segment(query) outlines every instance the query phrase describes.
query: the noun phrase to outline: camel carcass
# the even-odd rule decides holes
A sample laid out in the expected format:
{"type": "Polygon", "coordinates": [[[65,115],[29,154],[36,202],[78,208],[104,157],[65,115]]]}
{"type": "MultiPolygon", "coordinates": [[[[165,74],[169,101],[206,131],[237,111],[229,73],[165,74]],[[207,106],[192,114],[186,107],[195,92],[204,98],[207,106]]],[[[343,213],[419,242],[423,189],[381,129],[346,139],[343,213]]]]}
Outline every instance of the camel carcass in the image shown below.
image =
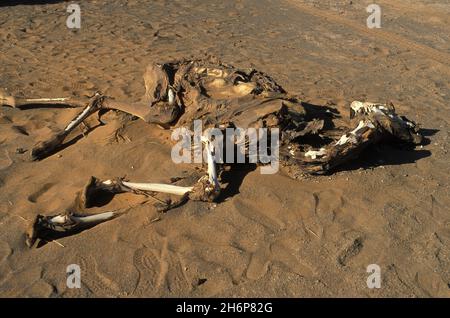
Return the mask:
{"type": "MultiPolygon", "coordinates": [[[[181,127],[191,127],[194,121],[200,120],[205,128],[215,128],[221,130],[237,127],[274,130],[280,131],[278,160],[281,167],[289,176],[296,177],[302,174],[318,174],[329,173],[336,167],[358,156],[368,145],[391,139],[404,143],[421,144],[422,138],[415,123],[396,113],[393,105],[354,101],[350,106],[351,124],[343,131],[333,127],[334,118],[325,107],[309,107],[295,96],[289,94],[269,76],[254,69],[241,69],[221,62],[214,58],[182,60],[150,64],[144,73],[145,93],[139,103],[128,103],[97,93],[87,100],[73,98],[19,99],[4,93],[0,94],[1,105],[19,108],[38,107],[42,104],[65,105],[69,107],[84,107],[82,111],[60,131],[48,140],[38,143],[31,151],[31,160],[41,160],[57,151],[71,132],[87,118],[98,111],[107,109],[125,112],[152,124],[156,124],[165,129],[181,127]]],[[[208,138],[203,137],[202,142],[206,150],[208,167],[207,173],[190,187],[149,183],[128,182],[118,178],[102,181],[93,177],[81,193],[80,201],[85,209],[98,191],[147,193],[162,192],[177,195],[182,198],[174,204],[168,204],[166,209],[175,207],[189,199],[205,201],[214,201],[220,193],[219,175],[214,146],[208,138]]],[[[44,227],[52,222],[40,222],[44,227]]]]}

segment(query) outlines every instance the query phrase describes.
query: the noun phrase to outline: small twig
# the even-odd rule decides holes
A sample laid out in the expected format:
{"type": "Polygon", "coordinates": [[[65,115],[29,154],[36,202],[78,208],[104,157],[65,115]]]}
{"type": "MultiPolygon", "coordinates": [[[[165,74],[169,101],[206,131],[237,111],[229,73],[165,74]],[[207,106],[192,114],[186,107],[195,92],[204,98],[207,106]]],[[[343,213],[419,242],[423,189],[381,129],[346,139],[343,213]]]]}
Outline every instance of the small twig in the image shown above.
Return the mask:
{"type": "Polygon", "coordinates": [[[19,215],[15,215],[18,217],[23,220],[27,222],[28,222],[30,221],[25,218],[19,215]]]}
{"type": "Polygon", "coordinates": [[[49,242],[54,243],[58,245],[59,245],[59,246],[64,248],[65,246],[56,240],[51,240],[53,241],[46,241],[49,242]]]}
{"type": "Polygon", "coordinates": [[[318,238],[320,237],[313,231],[307,227],[305,225],[305,228],[315,236],[318,238]]]}
{"type": "Polygon", "coordinates": [[[20,215],[12,214],[10,213],[6,213],[11,216],[15,216],[21,219],[26,222],[29,222],[29,220],[25,218],[20,215]]]}
{"type": "MultiPolygon", "coordinates": [[[[144,195],[145,197],[154,199],[155,200],[165,204],[166,203],[165,201],[160,199],[156,197],[156,193],[154,192],[142,190],[138,190],[134,189],[133,192],[140,195],[144,195]]],[[[144,204],[149,201],[147,199],[146,201],[142,203],[144,204]]]]}
{"type": "Polygon", "coordinates": [[[161,217],[157,217],[155,218],[154,218],[150,220],[150,224],[157,222],[161,220],[161,217]]]}

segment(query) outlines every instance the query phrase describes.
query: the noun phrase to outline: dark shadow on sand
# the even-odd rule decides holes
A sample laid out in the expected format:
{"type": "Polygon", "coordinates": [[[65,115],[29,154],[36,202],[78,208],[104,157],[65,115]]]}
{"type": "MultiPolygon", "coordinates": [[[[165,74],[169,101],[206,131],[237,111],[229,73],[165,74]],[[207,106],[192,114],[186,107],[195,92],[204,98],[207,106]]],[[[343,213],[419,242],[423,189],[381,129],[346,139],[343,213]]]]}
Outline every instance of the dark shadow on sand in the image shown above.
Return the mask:
{"type": "Polygon", "coordinates": [[[221,184],[227,184],[225,188],[222,189],[220,194],[216,201],[217,203],[221,203],[225,201],[225,199],[230,198],[240,193],[239,189],[243,182],[243,181],[248,174],[253,171],[257,168],[256,164],[246,163],[248,164],[234,164],[230,165],[230,171],[223,171],[221,175],[221,181],[220,179],[221,184]]]}
{"type": "Polygon", "coordinates": [[[77,136],[73,138],[69,141],[65,142],[57,147],[47,155],[46,156],[39,159],[40,160],[38,161],[43,160],[54,155],[63,150],[75,144],[81,139],[84,137],[87,137],[87,135],[97,128],[104,125],[101,123],[99,123],[99,124],[95,126],[90,128],[86,133],[77,135],[77,136]]]}
{"type": "Polygon", "coordinates": [[[47,244],[55,240],[79,234],[84,231],[90,229],[101,223],[97,223],[92,225],[81,228],[75,230],[69,231],[63,233],[59,233],[55,232],[49,233],[46,234],[45,239],[40,239],[36,242],[35,247],[38,249],[43,247],[47,244]]]}
{"type": "Polygon", "coordinates": [[[431,156],[431,152],[428,150],[418,149],[414,149],[410,147],[405,147],[401,148],[395,145],[388,143],[371,145],[360,154],[359,157],[337,167],[328,173],[329,176],[336,172],[351,171],[361,169],[372,169],[376,167],[385,166],[400,165],[414,163],[424,158],[431,156]]]}
{"type": "Polygon", "coordinates": [[[365,169],[369,169],[381,166],[399,165],[411,163],[414,163],[424,158],[431,156],[431,151],[422,149],[418,149],[418,147],[427,145],[431,143],[431,141],[428,137],[435,135],[440,130],[434,129],[420,129],[419,132],[423,137],[421,145],[414,145],[401,143],[397,140],[392,140],[379,143],[380,144],[371,145],[361,153],[359,157],[344,164],[338,167],[330,173],[341,171],[356,170],[361,168],[365,169]]]}

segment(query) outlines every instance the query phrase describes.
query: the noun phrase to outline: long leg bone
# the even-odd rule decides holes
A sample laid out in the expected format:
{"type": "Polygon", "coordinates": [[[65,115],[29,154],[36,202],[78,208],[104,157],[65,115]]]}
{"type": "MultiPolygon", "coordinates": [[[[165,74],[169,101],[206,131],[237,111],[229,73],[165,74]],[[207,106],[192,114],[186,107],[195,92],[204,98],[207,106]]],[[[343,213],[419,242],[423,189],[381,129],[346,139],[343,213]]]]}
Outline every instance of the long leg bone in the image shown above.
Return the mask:
{"type": "Polygon", "coordinates": [[[33,160],[38,160],[42,159],[46,157],[57,149],[63,142],[66,137],[80,124],[87,118],[94,113],[100,109],[104,97],[97,93],[89,102],[82,112],[75,117],[63,130],[57,133],[48,140],[43,142],[39,143],[32,149],[31,154],[33,160]]]}
{"type": "Polygon", "coordinates": [[[122,182],[122,184],[127,187],[133,190],[146,191],[154,192],[158,192],[177,195],[183,195],[193,190],[193,187],[187,187],[155,183],[141,183],[125,182],[126,181],[122,182]]]}
{"type": "Polygon", "coordinates": [[[220,186],[218,181],[217,174],[215,158],[215,151],[214,144],[206,137],[202,136],[202,141],[205,145],[207,156],[208,171],[208,175],[201,178],[194,187],[193,191],[189,195],[190,200],[196,200],[210,202],[217,198],[220,193],[220,186]]]}
{"type": "Polygon", "coordinates": [[[82,191],[79,199],[79,203],[82,208],[89,208],[93,206],[96,198],[103,192],[114,194],[129,192],[140,194],[144,193],[155,192],[165,193],[183,196],[192,191],[194,187],[186,187],[157,183],[141,183],[127,182],[120,179],[108,180],[102,181],[92,176],[91,178],[82,191]]]}
{"type": "MultiPolygon", "coordinates": [[[[89,102],[88,106],[73,120],[69,124],[64,130],[54,135],[48,140],[37,145],[31,152],[33,160],[40,160],[52,153],[60,146],[69,133],[89,116],[100,109],[113,109],[125,112],[140,118],[148,123],[154,123],[166,127],[176,119],[180,115],[181,110],[177,102],[177,97],[175,89],[170,87],[168,77],[161,65],[152,64],[148,67],[144,77],[146,92],[144,96],[144,103],[126,103],[107,98],[97,94],[89,102]]],[[[74,98],[17,98],[9,94],[4,90],[0,90],[0,106],[7,106],[21,108],[46,105],[57,105],[69,107],[81,107],[86,105],[86,101],[82,99],[74,98]]]]}
{"type": "Polygon", "coordinates": [[[72,131],[87,118],[94,113],[101,109],[111,109],[123,111],[130,114],[138,117],[150,123],[165,125],[175,120],[178,115],[179,108],[175,106],[148,107],[141,104],[132,104],[117,102],[113,100],[107,99],[99,94],[96,94],[82,112],[75,117],[62,131],[57,133],[48,140],[37,144],[33,149],[31,153],[33,160],[40,160],[48,156],[58,148],[69,134],[72,131]]]}
{"type": "Polygon", "coordinates": [[[92,207],[96,197],[105,192],[115,194],[117,193],[130,192],[141,194],[143,193],[154,192],[164,193],[182,196],[181,200],[175,204],[170,204],[169,208],[179,205],[188,198],[192,200],[211,202],[216,199],[220,192],[220,185],[217,176],[216,163],[214,157],[214,145],[208,139],[203,138],[207,154],[208,168],[208,174],[200,178],[195,185],[186,187],[159,183],[141,183],[129,182],[119,179],[102,181],[92,176],[80,195],[79,202],[82,208],[87,208],[92,207]]]}
{"type": "Polygon", "coordinates": [[[112,219],[124,213],[123,211],[121,212],[107,212],[94,215],[84,216],[70,213],[66,213],[50,216],[37,215],[34,221],[31,225],[27,233],[26,242],[29,247],[33,246],[37,240],[44,240],[49,241],[59,237],[72,234],[94,226],[98,224],[112,219]]]}
{"type": "MultiPolygon", "coordinates": [[[[132,103],[122,102],[109,98],[105,98],[102,108],[118,110],[125,112],[140,118],[148,123],[153,123],[163,125],[171,123],[178,117],[180,110],[178,106],[175,102],[175,96],[173,90],[169,88],[168,93],[168,103],[157,103],[154,105],[150,105],[142,103],[132,103]]],[[[53,98],[21,98],[15,97],[9,94],[4,90],[0,89],[0,106],[7,106],[15,108],[27,108],[47,106],[51,105],[56,106],[62,106],[72,108],[85,107],[88,101],[88,98],[59,97],[53,98]]]]}
{"type": "Polygon", "coordinates": [[[0,88],[0,106],[7,106],[15,108],[26,108],[33,107],[46,106],[53,105],[51,106],[77,107],[82,107],[86,105],[86,99],[80,98],[67,97],[49,98],[23,98],[15,97],[9,94],[4,90],[0,88]]]}

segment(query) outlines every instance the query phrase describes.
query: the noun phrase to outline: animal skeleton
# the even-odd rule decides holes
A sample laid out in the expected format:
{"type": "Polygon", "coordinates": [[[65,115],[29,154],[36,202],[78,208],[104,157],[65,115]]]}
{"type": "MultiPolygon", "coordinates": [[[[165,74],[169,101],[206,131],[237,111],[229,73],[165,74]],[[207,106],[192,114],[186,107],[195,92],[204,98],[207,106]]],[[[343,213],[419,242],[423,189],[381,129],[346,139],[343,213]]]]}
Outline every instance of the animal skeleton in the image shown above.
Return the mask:
{"type": "MultiPolygon", "coordinates": [[[[154,63],[148,66],[144,75],[146,92],[139,103],[120,102],[98,93],[88,100],[72,98],[20,99],[0,91],[0,105],[22,108],[26,108],[46,104],[84,108],[65,128],[46,141],[39,143],[31,150],[32,160],[40,160],[56,152],[70,133],[89,116],[103,109],[112,109],[128,113],[150,123],[169,128],[191,126],[194,120],[201,120],[205,127],[224,129],[231,127],[258,128],[278,128],[281,132],[279,164],[290,176],[296,177],[303,173],[320,174],[328,172],[337,166],[355,157],[370,144],[393,138],[406,143],[419,144],[422,140],[415,123],[397,115],[392,104],[379,104],[355,101],[350,105],[351,119],[355,126],[343,134],[337,129],[333,129],[333,116],[327,110],[308,107],[294,96],[290,95],[270,77],[254,69],[239,69],[213,58],[193,60],[181,60],[164,63],[154,63]],[[318,149],[312,146],[317,142],[322,146],[318,149]]],[[[129,192],[163,192],[181,196],[180,201],[169,204],[164,209],[172,208],[188,200],[214,201],[220,192],[213,145],[207,138],[201,140],[207,149],[208,159],[208,173],[194,185],[189,187],[162,184],[129,182],[119,179],[101,181],[93,176],[81,194],[82,207],[89,207],[92,199],[100,191],[107,191],[112,193],[129,192]]],[[[45,228],[51,231],[62,216],[45,217],[39,216],[34,223],[34,228],[45,228]]],[[[71,220],[69,228],[79,223],[72,216],[64,219],[71,220]]],[[[29,236],[36,238],[38,230],[29,236]]]]}

